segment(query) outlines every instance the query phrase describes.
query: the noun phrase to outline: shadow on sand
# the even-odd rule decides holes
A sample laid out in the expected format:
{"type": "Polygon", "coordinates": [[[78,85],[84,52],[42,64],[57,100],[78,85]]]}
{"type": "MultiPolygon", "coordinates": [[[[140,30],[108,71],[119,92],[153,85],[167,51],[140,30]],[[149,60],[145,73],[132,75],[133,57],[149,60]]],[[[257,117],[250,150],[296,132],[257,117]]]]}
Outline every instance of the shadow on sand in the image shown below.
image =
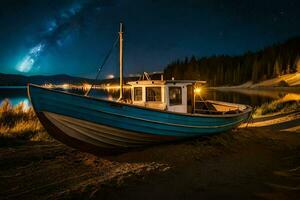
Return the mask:
{"type": "Polygon", "coordinates": [[[80,152],[55,141],[41,142],[28,142],[17,146],[0,148],[0,199],[55,199],[59,198],[70,199],[181,199],[217,198],[246,199],[260,198],[265,199],[297,199],[300,192],[300,153],[300,121],[299,112],[295,112],[288,115],[282,115],[275,117],[262,119],[251,122],[247,128],[239,128],[230,132],[206,138],[201,138],[183,142],[150,147],[109,157],[102,157],[80,152]]]}

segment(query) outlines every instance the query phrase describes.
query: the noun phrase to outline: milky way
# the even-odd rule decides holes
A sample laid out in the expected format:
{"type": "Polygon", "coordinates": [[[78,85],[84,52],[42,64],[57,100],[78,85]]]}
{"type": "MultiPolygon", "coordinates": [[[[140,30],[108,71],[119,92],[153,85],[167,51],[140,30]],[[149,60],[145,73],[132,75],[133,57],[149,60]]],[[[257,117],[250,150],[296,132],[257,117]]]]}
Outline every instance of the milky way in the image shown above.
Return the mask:
{"type": "MultiPolygon", "coordinates": [[[[124,75],[141,73],[145,71],[162,71],[167,65],[175,60],[180,59],[194,55],[199,58],[217,55],[239,55],[249,51],[257,51],[272,44],[283,42],[292,37],[299,36],[300,32],[299,20],[300,16],[300,0],[289,0],[285,1],[275,0],[233,0],[229,1],[213,0],[206,0],[200,1],[192,0],[66,0],[2,0],[0,8],[0,45],[0,73],[23,73],[27,75],[36,75],[65,74],[92,78],[99,64],[111,46],[118,31],[118,25],[120,21],[124,22],[126,28],[124,38],[124,75]]],[[[114,49],[113,56],[104,68],[103,75],[116,74],[118,62],[118,49],[114,49]]]]}
{"type": "Polygon", "coordinates": [[[78,2],[71,5],[66,9],[60,12],[52,19],[46,24],[46,28],[43,32],[36,36],[38,40],[28,51],[21,62],[15,68],[20,72],[29,72],[33,70],[38,70],[40,66],[39,67],[39,62],[43,55],[45,55],[50,48],[51,47],[60,47],[64,45],[67,40],[71,38],[74,33],[82,28],[85,24],[87,20],[87,16],[91,17],[100,11],[100,1],[94,1],[90,2],[86,1],[84,2],[78,2]]]}

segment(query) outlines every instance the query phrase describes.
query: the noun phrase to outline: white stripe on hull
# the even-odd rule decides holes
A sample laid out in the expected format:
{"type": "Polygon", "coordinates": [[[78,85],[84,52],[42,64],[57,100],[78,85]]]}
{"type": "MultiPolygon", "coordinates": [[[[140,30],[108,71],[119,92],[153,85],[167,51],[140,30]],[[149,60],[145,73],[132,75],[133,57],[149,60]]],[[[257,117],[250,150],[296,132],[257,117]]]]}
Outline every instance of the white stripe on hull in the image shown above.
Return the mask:
{"type": "Polygon", "coordinates": [[[151,144],[155,143],[162,142],[162,138],[148,135],[144,134],[135,133],[106,126],[93,123],[70,117],[48,112],[43,112],[44,114],[54,125],[68,136],[87,143],[93,144],[93,145],[105,148],[122,148],[143,146],[147,144],[151,144]]]}

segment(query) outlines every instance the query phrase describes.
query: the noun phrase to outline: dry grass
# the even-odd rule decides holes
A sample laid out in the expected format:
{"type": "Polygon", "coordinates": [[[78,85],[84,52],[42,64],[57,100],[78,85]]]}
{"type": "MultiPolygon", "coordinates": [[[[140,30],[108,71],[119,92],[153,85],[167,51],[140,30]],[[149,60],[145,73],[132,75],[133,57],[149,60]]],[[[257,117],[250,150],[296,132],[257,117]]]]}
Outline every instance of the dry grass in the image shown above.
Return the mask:
{"type": "Polygon", "coordinates": [[[11,143],[13,141],[27,140],[38,141],[46,140],[51,139],[44,130],[42,126],[36,116],[32,108],[28,108],[23,102],[13,107],[8,98],[1,103],[0,110],[0,145],[7,144],[7,142],[11,143]]]}
{"type": "Polygon", "coordinates": [[[258,107],[253,115],[255,118],[268,115],[272,115],[276,114],[287,113],[294,111],[300,110],[300,101],[298,100],[292,100],[282,101],[282,99],[278,100],[276,100],[269,103],[265,103],[258,107]]]}

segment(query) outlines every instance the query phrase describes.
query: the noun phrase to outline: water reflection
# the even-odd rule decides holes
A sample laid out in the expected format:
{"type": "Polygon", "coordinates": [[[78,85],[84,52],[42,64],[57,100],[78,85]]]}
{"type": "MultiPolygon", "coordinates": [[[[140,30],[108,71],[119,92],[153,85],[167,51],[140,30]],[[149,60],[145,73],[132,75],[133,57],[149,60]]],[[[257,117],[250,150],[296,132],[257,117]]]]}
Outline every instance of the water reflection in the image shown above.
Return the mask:
{"type": "Polygon", "coordinates": [[[270,102],[278,98],[274,96],[272,97],[259,94],[248,94],[240,92],[234,91],[223,91],[213,90],[209,90],[206,95],[205,98],[219,101],[223,101],[235,103],[240,103],[249,105],[253,106],[257,106],[267,102],[270,102]]]}
{"type": "Polygon", "coordinates": [[[30,104],[30,103],[28,99],[27,94],[26,88],[16,88],[9,87],[7,88],[0,88],[0,103],[5,99],[9,99],[9,101],[13,104],[11,105],[16,105],[22,102],[24,102],[24,104],[28,105],[29,108],[30,104]]]}
{"type": "MultiPolygon", "coordinates": [[[[228,90],[224,91],[212,90],[205,90],[202,95],[203,99],[208,99],[222,101],[245,104],[253,106],[258,106],[264,103],[269,102],[276,100],[283,99],[288,100],[286,99],[293,100],[300,100],[300,92],[294,92],[262,90],[249,90],[242,89],[238,90],[228,90]]],[[[26,88],[0,88],[0,102],[6,98],[10,100],[13,105],[16,105],[22,102],[29,107],[30,103],[27,96],[26,88]]],[[[112,100],[117,100],[119,97],[119,89],[111,89],[107,90],[103,89],[93,89],[90,94],[90,96],[112,100]]],[[[69,92],[83,95],[84,93],[82,89],[76,89],[68,90],[60,89],[69,92]]],[[[125,98],[129,98],[131,94],[129,89],[126,88],[123,95],[125,98]]]]}

